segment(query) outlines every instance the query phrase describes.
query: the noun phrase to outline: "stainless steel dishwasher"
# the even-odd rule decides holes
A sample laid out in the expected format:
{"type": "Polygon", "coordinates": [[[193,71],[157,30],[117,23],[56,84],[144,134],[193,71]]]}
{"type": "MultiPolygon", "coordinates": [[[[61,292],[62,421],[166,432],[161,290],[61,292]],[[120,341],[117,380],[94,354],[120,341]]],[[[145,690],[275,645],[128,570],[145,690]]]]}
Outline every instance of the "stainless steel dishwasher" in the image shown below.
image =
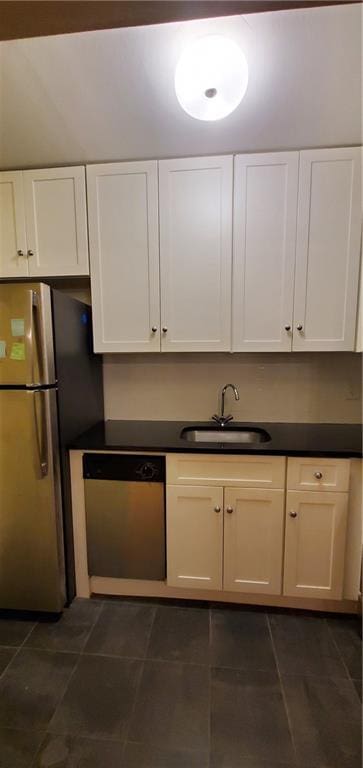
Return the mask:
{"type": "Polygon", "coordinates": [[[83,471],[85,494],[88,564],[89,576],[96,576],[152,580],[164,580],[166,575],[165,534],[165,458],[157,456],[85,453],[83,457],[83,471]]]}

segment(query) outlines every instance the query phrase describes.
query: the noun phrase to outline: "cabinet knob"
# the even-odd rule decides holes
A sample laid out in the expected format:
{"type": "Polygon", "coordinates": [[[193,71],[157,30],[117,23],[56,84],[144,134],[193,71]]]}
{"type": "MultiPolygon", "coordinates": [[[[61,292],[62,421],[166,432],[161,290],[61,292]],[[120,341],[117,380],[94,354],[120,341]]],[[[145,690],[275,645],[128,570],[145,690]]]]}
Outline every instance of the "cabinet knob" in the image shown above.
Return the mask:
{"type": "Polygon", "coordinates": [[[228,514],[232,514],[233,512],[233,508],[231,506],[227,506],[226,511],[228,514]]]}
{"type": "Polygon", "coordinates": [[[303,330],[303,326],[302,324],[298,324],[297,326],[297,330],[301,332],[303,330]]]}
{"type": "Polygon", "coordinates": [[[216,513],[220,513],[221,509],[221,507],[220,506],[216,506],[215,505],[214,510],[216,513]]]}
{"type": "Polygon", "coordinates": [[[24,254],[23,250],[19,249],[17,250],[17,254],[19,257],[23,257],[24,255],[24,254]]]}
{"type": "Polygon", "coordinates": [[[315,473],[314,471],[314,477],[319,480],[322,479],[323,476],[321,472],[320,471],[316,471],[315,473]]]}
{"type": "Polygon", "coordinates": [[[28,249],[27,254],[28,257],[30,257],[34,256],[34,251],[30,249],[28,249]]]}
{"type": "Polygon", "coordinates": [[[168,328],[164,326],[163,328],[162,326],[162,331],[163,333],[167,333],[168,328]]]}
{"type": "Polygon", "coordinates": [[[152,333],[156,333],[157,332],[157,328],[156,326],[152,326],[152,333]]]}
{"type": "Polygon", "coordinates": [[[290,517],[295,518],[297,517],[297,512],[295,511],[290,511],[289,514],[290,517]]]}
{"type": "Polygon", "coordinates": [[[289,325],[285,325],[285,329],[287,332],[291,331],[291,326],[289,325]]]}

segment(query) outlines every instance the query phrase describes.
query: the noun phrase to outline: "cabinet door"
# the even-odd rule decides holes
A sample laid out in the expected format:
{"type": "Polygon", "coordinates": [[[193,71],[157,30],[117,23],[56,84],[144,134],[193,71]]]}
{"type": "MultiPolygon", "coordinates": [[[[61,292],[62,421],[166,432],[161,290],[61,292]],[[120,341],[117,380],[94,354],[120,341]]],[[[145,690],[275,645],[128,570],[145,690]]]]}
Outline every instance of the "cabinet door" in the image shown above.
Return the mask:
{"type": "Polygon", "coordinates": [[[137,352],[160,351],[160,337],[158,212],[157,161],[93,165],[87,167],[87,184],[89,219],[94,346],[96,352],[137,352]]]}
{"type": "Polygon", "coordinates": [[[289,491],[287,495],[286,515],[284,582],[284,595],[293,596],[341,599],[342,595],[348,498],[347,493],[309,492],[289,491]]]}
{"type": "Polygon", "coordinates": [[[203,589],[222,589],[222,553],[223,531],[223,489],[213,487],[173,486],[168,484],[166,497],[167,501],[167,582],[169,586],[203,589]]]}
{"type": "Polygon", "coordinates": [[[230,350],[231,299],[232,187],[232,157],[207,157],[164,161],[159,162],[160,210],[161,304],[162,328],[162,351],[207,351],[230,350]]]}
{"type": "Polygon", "coordinates": [[[234,187],[233,281],[233,312],[232,347],[234,351],[291,351],[293,308],[293,292],[295,257],[298,177],[298,151],[255,155],[240,155],[235,158],[234,187]]]}
{"type": "Polygon", "coordinates": [[[57,276],[84,275],[89,274],[85,179],[85,170],[83,166],[33,170],[23,172],[24,182],[26,219],[29,265],[29,274],[33,276],[57,276]]]}
{"type": "Polygon", "coordinates": [[[306,151],[300,152],[299,195],[295,286],[293,350],[354,351],[359,268],[361,223],[360,180],[361,148],[343,148],[306,151]]]}
{"type": "Polygon", "coordinates": [[[26,239],[23,182],[22,171],[0,173],[0,277],[20,277],[28,275],[27,247],[26,239]]]}
{"type": "Polygon", "coordinates": [[[284,490],[235,489],[231,488],[224,491],[224,557],[223,586],[225,590],[253,593],[274,594],[281,594],[282,582],[284,502],[284,490]]]}

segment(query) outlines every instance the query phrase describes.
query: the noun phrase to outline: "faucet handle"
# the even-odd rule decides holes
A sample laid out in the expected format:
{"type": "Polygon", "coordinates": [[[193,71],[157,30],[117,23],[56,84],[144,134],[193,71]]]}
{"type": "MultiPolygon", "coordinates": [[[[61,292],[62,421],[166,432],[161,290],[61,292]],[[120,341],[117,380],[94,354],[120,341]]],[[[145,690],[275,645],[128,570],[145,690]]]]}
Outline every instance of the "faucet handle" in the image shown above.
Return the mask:
{"type": "Polygon", "coordinates": [[[225,424],[231,421],[232,419],[233,421],[233,416],[231,415],[227,415],[229,416],[225,416],[224,419],[223,418],[225,424]]]}
{"type": "Polygon", "coordinates": [[[221,417],[216,414],[214,414],[211,418],[218,424],[220,424],[221,420],[221,417]]]}

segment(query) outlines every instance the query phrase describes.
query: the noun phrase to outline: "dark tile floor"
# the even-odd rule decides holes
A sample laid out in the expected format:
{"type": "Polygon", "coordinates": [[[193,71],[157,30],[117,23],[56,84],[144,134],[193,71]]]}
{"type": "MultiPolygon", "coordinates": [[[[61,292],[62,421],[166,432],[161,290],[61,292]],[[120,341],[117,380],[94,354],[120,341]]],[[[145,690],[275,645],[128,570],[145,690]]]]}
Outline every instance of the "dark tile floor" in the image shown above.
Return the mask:
{"type": "Polygon", "coordinates": [[[361,643],[357,618],[327,617],[229,607],[109,600],[76,600],[57,623],[0,619],[0,768],[360,768],[360,713],[361,643]]]}

